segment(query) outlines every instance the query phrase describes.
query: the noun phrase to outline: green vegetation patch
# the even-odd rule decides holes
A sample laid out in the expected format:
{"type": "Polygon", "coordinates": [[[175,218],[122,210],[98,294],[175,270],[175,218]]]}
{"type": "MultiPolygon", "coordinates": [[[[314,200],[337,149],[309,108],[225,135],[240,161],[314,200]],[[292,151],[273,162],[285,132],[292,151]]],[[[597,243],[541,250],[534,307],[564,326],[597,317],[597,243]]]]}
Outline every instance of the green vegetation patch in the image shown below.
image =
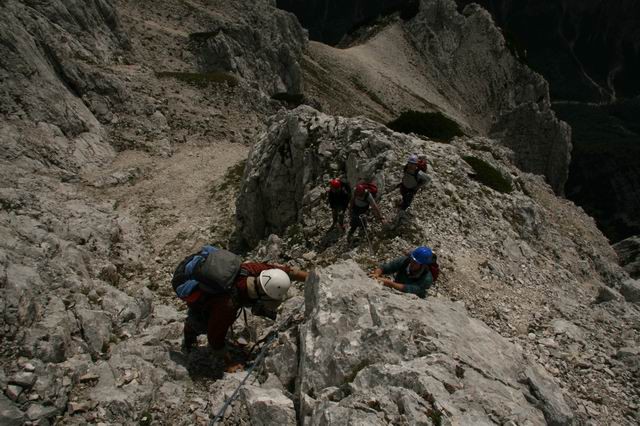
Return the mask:
{"type": "Polygon", "coordinates": [[[396,119],[386,125],[394,131],[405,133],[415,133],[442,142],[448,142],[457,136],[463,136],[464,134],[458,123],[450,119],[440,112],[422,112],[411,110],[404,112],[396,119]]]}
{"type": "Polygon", "coordinates": [[[220,184],[215,186],[211,190],[211,195],[214,196],[218,192],[223,192],[229,190],[239,190],[247,163],[247,160],[245,159],[232,166],[228,168],[220,184]]]}
{"type": "Polygon", "coordinates": [[[503,175],[500,171],[485,161],[479,158],[471,156],[466,156],[462,158],[473,168],[475,174],[473,177],[475,180],[501,193],[511,193],[513,189],[512,183],[507,179],[503,175]]]}
{"type": "Polygon", "coordinates": [[[157,72],[156,75],[159,78],[173,78],[186,83],[189,84],[201,87],[207,86],[210,84],[222,84],[226,83],[230,86],[236,86],[238,83],[238,79],[233,75],[228,73],[222,72],[195,73],[183,72],[157,72]]]}

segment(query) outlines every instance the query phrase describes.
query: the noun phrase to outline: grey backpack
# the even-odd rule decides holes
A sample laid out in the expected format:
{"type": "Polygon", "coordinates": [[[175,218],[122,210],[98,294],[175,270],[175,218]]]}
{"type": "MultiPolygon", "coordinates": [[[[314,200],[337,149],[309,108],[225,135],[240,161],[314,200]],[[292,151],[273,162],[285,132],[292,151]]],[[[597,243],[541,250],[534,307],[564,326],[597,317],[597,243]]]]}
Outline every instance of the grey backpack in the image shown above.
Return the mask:
{"type": "Polygon", "coordinates": [[[235,293],[235,281],[240,271],[240,267],[242,262],[240,257],[226,250],[220,249],[208,255],[206,259],[200,264],[194,272],[194,277],[199,283],[200,289],[207,293],[212,294],[235,293]]]}

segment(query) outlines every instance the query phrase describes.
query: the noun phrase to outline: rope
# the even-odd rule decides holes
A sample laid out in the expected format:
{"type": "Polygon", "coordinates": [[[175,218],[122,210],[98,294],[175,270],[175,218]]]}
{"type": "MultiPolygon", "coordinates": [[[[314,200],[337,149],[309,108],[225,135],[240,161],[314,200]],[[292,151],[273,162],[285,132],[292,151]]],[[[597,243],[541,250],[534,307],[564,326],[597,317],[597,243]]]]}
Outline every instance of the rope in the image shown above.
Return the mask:
{"type": "Polygon", "coordinates": [[[360,214],[362,215],[359,215],[359,219],[362,225],[364,233],[368,243],[371,254],[373,255],[375,254],[373,248],[368,232],[366,222],[363,220],[364,214],[360,214]]]}
{"type": "Polygon", "coordinates": [[[214,418],[210,421],[209,426],[213,426],[219,421],[223,420],[226,410],[232,402],[236,399],[239,392],[241,388],[246,382],[249,377],[257,366],[261,364],[265,357],[268,348],[270,343],[275,339],[277,335],[277,331],[271,335],[262,348],[258,356],[253,364],[247,371],[247,373],[243,379],[237,387],[232,394],[225,402],[214,418]]]}
{"type": "Polygon", "coordinates": [[[279,333],[290,326],[294,323],[292,320],[299,309],[305,305],[303,301],[294,311],[277,329],[270,332],[262,339],[255,343],[249,353],[249,356],[258,345],[264,342],[260,352],[251,366],[247,371],[247,373],[243,379],[231,395],[225,402],[214,418],[210,421],[209,426],[213,426],[218,422],[223,420],[225,411],[237,397],[240,390],[244,385],[257,366],[260,365],[266,356],[269,346],[275,339],[279,333]]]}

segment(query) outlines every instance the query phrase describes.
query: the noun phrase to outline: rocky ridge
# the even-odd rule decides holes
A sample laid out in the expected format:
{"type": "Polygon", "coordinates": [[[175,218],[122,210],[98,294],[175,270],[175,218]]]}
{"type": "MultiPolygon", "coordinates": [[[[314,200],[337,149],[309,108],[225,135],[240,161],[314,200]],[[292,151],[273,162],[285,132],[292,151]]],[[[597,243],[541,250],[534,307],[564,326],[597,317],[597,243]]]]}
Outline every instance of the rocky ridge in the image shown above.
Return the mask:
{"type": "MultiPolygon", "coordinates": [[[[253,318],[245,325],[239,321],[231,338],[258,339],[275,327],[286,325],[265,362],[225,417],[225,423],[335,421],[335,414],[323,419],[322,409],[341,415],[402,419],[404,408],[430,424],[446,416],[464,416],[458,396],[473,394],[474,387],[488,383],[496,390],[496,414],[474,407],[473,415],[494,421],[528,412],[538,421],[552,414],[559,422],[610,419],[631,423],[638,412],[637,394],[623,386],[638,380],[637,310],[620,296],[634,297],[634,285],[610,261],[613,254],[587,217],[553,195],[540,178],[521,173],[508,162],[513,154],[481,138],[463,139],[449,146],[394,133],[374,122],[322,115],[306,107],[265,119],[279,108],[267,95],[286,86],[286,80],[252,81],[253,74],[237,74],[238,85],[197,84],[157,75],[159,71],[200,73],[199,57],[190,36],[247,13],[249,2],[158,2],[156,8],[128,0],[83,3],[61,0],[52,3],[3,1],[3,36],[1,66],[3,91],[1,141],[0,232],[0,316],[3,335],[0,363],[0,424],[100,423],[207,424],[245,375],[222,375],[204,347],[187,359],[179,351],[183,314],[166,283],[179,258],[207,241],[223,242],[232,217],[237,178],[227,167],[237,162],[256,135],[272,126],[252,155],[245,188],[251,188],[251,173],[265,173],[261,162],[275,158],[268,144],[290,147],[272,132],[287,136],[287,125],[300,146],[291,151],[310,154],[305,176],[291,181],[306,185],[293,191],[296,210],[287,217],[302,218],[303,229],[281,222],[282,238],[270,237],[248,256],[307,266],[334,263],[345,256],[355,259],[364,269],[417,243],[430,242],[442,255],[445,274],[433,300],[426,303],[379,289],[372,290],[368,312],[352,309],[355,297],[347,292],[329,301],[340,287],[328,274],[345,274],[361,290],[373,285],[352,262],[319,272],[317,284],[284,304],[277,324],[253,318]],[[434,219],[409,218],[406,235],[391,229],[374,230],[374,255],[363,242],[358,249],[324,238],[328,220],[320,198],[325,176],[347,168],[341,162],[352,143],[369,143],[370,155],[352,155],[352,180],[365,170],[387,182],[383,205],[387,215],[393,210],[389,192],[404,156],[415,148],[426,151],[433,160],[434,192],[421,194],[415,204],[434,219]],[[526,356],[533,372],[519,378],[520,367],[499,376],[507,385],[473,372],[459,373],[458,363],[483,364],[484,355],[470,351],[461,358],[450,350],[461,337],[429,328],[420,336],[395,332],[390,324],[407,321],[400,312],[378,315],[383,333],[408,350],[402,355],[390,350],[376,364],[355,366],[344,360],[344,370],[331,378],[314,366],[321,362],[297,340],[325,346],[334,326],[330,315],[343,318],[348,327],[361,322],[368,335],[353,334],[341,343],[364,360],[376,329],[371,312],[408,303],[463,324],[472,324],[480,340],[497,344],[518,361],[526,356]],[[477,154],[514,179],[516,195],[499,195],[471,180],[459,154],[477,154]],[[393,403],[384,398],[375,378],[392,376],[429,365],[437,378],[422,372],[417,383],[395,382],[393,403]],[[319,137],[338,160],[336,169],[312,146],[319,137]],[[447,297],[464,302],[470,315],[484,321],[493,331],[468,317],[460,303],[451,304],[447,297]],[[558,395],[554,380],[566,396],[552,400],[548,391],[558,395]],[[377,397],[369,402],[362,395],[369,388],[377,397]],[[541,268],[542,281],[531,278],[541,268]],[[293,368],[304,357],[304,369],[293,368]],[[317,133],[305,137],[307,126],[317,133]],[[343,134],[331,134],[331,124],[343,134]]],[[[293,22],[284,16],[283,24],[259,23],[277,32],[293,22]]],[[[265,2],[264,21],[280,15],[265,2]]],[[[292,36],[264,40],[300,40],[294,27],[292,36]]],[[[493,364],[479,370],[498,375],[493,364]]],[[[283,177],[275,174],[275,190],[283,177]]]]}
{"type": "Polygon", "coordinates": [[[615,254],[591,219],[570,203],[556,198],[540,178],[521,172],[509,163],[510,153],[481,138],[459,139],[448,145],[396,133],[375,122],[360,118],[350,119],[328,116],[305,106],[276,116],[267,134],[252,148],[238,202],[239,235],[249,246],[275,232],[249,255],[270,261],[293,262],[302,267],[331,264],[345,258],[352,258],[365,268],[373,268],[381,259],[389,259],[421,243],[431,245],[439,255],[444,277],[433,294],[464,301],[469,312],[515,342],[554,375],[571,397],[570,404],[584,422],[590,417],[607,418],[636,409],[638,395],[627,386],[628,381],[637,381],[636,371],[620,354],[637,345],[638,309],[634,306],[636,281],[629,281],[615,262],[615,254]],[[342,235],[330,229],[330,214],[323,198],[326,179],[342,173],[354,184],[358,178],[376,178],[382,195],[379,203],[390,224],[372,225],[367,239],[362,235],[358,246],[350,246],[342,235]],[[424,153],[430,160],[430,186],[418,195],[409,215],[398,215],[394,205],[398,197],[394,189],[399,181],[404,158],[411,152],[424,153]],[[500,193],[478,182],[476,174],[463,158],[470,156],[479,158],[496,168],[513,185],[512,193],[500,193]],[[284,192],[289,203],[280,203],[284,192]]]}
{"type": "MultiPolygon", "coordinates": [[[[500,30],[494,25],[491,15],[484,9],[471,5],[459,10],[454,0],[421,0],[418,13],[406,20],[394,19],[374,27],[371,35],[344,49],[335,49],[311,43],[305,67],[309,90],[333,111],[349,116],[363,114],[386,122],[396,118],[405,109],[439,111],[460,123],[469,135],[490,136],[511,148],[516,163],[521,169],[545,176],[557,193],[562,193],[567,178],[571,147],[571,128],[556,118],[551,108],[548,83],[514,56],[500,30]],[[351,112],[350,107],[354,104],[352,91],[367,94],[370,100],[351,112]],[[342,77],[333,80],[334,74],[342,77]]],[[[323,15],[317,14],[317,20],[323,19],[323,15]]]]}

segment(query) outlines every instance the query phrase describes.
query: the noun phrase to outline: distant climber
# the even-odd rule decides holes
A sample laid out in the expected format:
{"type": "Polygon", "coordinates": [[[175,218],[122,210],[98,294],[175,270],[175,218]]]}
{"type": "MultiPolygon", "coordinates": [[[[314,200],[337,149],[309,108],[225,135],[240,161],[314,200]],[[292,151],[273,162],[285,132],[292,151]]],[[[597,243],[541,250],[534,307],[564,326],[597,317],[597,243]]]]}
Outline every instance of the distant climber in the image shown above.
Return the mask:
{"type": "Polygon", "coordinates": [[[236,370],[241,366],[233,364],[227,353],[225,344],[226,334],[236,319],[241,308],[252,307],[252,314],[275,319],[277,306],[285,299],[292,280],[297,281],[305,281],[307,272],[275,264],[242,262],[239,256],[227,251],[206,245],[201,251],[184,259],[175,271],[172,283],[177,295],[188,304],[188,312],[184,328],[183,350],[188,353],[197,343],[197,336],[203,334],[207,335],[209,345],[215,357],[223,357],[227,371],[236,370]]]}
{"type": "Polygon", "coordinates": [[[429,247],[422,246],[416,248],[406,256],[399,257],[387,263],[381,265],[370,274],[371,277],[381,282],[384,286],[395,289],[402,292],[415,294],[421,298],[425,298],[427,291],[437,279],[439,273],[439,269],[436,256],[429,247]],[[382,275],[389,275],[394,274],[394,280],[382,277],[382,275]]]}
{"type": "Polygon", "coordinates": [[[348,236],[348,241],[351,241],[356,230],[362,228],[366,233],[367,221],[367,216],[370,208],[373,210],[374,214],[379,221],[384,224],[385,221],[376,202],[375,198],[377,194],[377,186],[371,182],[362,182],[356,185],[353,195],[349,204],[351,218],[348,236]]]}
{"type": "Polygon", "coordinates": [[[345,212],[349,206],[351,191],[349,184],[346,180],[335,178],[330,180],[330,188],[327,194],[327,201],[332,211],[332,228],[339,227],[341,231],[345,230],[344,220],[345,212]]]}
{"type": "Polygon", "coordinates": [[[416,194],[421,187],[429,181],[429,179],[426,173],[426,158],[419,158],[417,155],[413,154],[408,159],[403,171],[403,177],[401,182],[398,186],[402,197],[399,207],[401,210],[406,211],[410,206],[416,194]]]}

